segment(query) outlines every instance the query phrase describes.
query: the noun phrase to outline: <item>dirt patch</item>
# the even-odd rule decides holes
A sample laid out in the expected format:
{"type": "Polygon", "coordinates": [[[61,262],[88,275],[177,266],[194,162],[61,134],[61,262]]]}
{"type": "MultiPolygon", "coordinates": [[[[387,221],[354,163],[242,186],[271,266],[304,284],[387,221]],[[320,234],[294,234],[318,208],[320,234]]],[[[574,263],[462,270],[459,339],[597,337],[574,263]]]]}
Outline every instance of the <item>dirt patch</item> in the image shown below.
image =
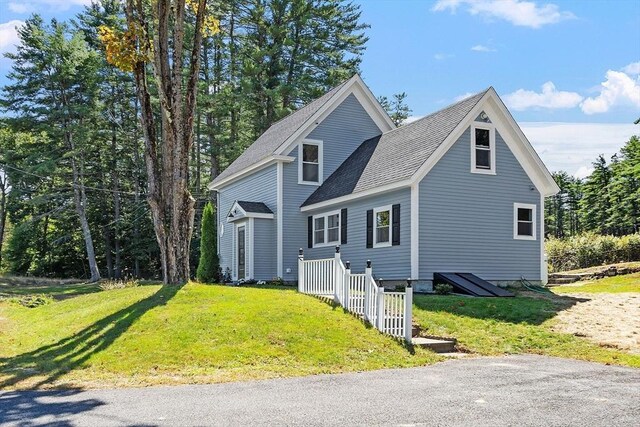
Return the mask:
{"type": "Polygon", "coordinates": [[[615,347],[636,354],[640,354],[640,294],[636,293],[602,294],[576,294],[569,295],[573,297],[579,297],[580,301],[564,310],[559,312],[556,318],[557,322],[552,329],[563,332],[586,337],[604,346],[615,347]]]}

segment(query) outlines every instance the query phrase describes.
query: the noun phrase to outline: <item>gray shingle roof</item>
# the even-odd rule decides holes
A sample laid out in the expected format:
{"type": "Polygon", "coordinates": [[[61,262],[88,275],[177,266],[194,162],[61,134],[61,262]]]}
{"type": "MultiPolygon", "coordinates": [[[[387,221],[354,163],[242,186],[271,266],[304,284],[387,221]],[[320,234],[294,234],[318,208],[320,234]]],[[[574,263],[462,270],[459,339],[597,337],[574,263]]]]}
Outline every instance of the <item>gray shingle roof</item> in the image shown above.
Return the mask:
{"type": "Polygon", "coordinates": [[[247,213],[260,213],[273,214],[273,212],[265,203],[261,202],[241,201],[237,201],[238,205],[247,213]]]}
{"type": "Polygon", "coordinates": [[[418,120],[387,132],[378,137],[366,141],[347,158],[344,162],[301,206],[306,206],[339,197],[372,189],[410,178],[444,141],[455,128],[470,112],[490,88],[418,120]]]}
{"type": "Polygon", "coordinates": [[[274,154],[281,144],[291,136],[341,89],[349,80],[347,80],[317,99],[273,124],[227,168],[210,183],[215,184],[221,180],[241,171],[246,168],[274,154]]]}

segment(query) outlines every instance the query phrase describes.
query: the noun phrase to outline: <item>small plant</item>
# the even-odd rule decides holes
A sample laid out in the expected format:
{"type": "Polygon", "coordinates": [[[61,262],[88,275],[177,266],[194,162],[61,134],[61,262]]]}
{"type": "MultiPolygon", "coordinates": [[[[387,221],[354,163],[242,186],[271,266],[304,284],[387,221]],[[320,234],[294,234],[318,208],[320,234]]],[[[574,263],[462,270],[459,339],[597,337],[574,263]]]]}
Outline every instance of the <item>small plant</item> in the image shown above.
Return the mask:
{"type": "Polygon", "coordinates": [[[284,286],[285,284],[283,278],[279,277],[273,277],[268,283],[269,285],[278,286],[284,286]]]}
{"type": "Polygon", "coordinates": [[[443,283],[439,283],[434,286],[434,290],[436,294],[441,295],[449,295],[453,291],[453,287],[449,284],[443,283]]]}
{"type": "Polygon", "coordinates": [[[137,287],[139,286],[139,282],[136,280],[105,280],[100,283],[99,286],[101,290],[105,291],[117,289],[121,289],[137,287]]]}
{"type": "Polygon", "coordinates": [[[54,301],[50,296],[42,294],[35,294],[33,295],[28,295],[20,297],[14,299],[14,301],[25,307],[30,308],[35,308],[41,306],[46,305],[54,301]]]}

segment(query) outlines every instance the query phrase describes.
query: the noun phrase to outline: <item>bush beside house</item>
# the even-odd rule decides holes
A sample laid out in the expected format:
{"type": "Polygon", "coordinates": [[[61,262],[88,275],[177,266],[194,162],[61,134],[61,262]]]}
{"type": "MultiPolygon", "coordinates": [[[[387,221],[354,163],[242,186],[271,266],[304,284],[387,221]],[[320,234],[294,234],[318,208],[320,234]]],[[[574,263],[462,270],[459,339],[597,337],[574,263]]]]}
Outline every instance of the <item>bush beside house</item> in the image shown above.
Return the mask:
{"type": "Polygon", "coordinates": [[[214,206],[209,201],[205,207],[203,213],[201,228],[200,253],[200,257],[196,275],[199,282],[214,282],[218,280],[219,276],[219,261],[217,253],[217,231],[214,206]]]}
{"type": "Polygon", "coordinates": [[[640,261],[640,233],[618,237],[598,234],[590,232],[563,239],[550,238],[546,243],[546,249],[551,272],[563,271],[621,262],[640,261]]]}

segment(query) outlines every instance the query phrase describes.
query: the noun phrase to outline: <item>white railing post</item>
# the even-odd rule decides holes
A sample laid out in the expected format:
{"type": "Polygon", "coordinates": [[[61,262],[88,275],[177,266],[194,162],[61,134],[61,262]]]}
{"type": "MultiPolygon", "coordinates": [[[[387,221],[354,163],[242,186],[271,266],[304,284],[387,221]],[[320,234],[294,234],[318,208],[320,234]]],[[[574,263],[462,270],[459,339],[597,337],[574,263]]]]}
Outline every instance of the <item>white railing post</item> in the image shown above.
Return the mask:
{"type": "Polygon", "coordinates": [[[370,321],[368,314],[369,314],[369,308],[370,288],[370,284],[372,277],[372,273],[371,260],[367,260],[365,272],[364,295],[363,313],[366,321],[370,321]]]}
{"type": "Polygon", "coordinates": [[[298,262],[298,291],[302,293],[304,291],[305,285],[305,273],[304,256],[303,249],[301,248],[299,249],[298,262]]]}
{"type": "Polygon", "coordinates": [[[407,285],[405,291],[405,296],[404,319],[404,337],[407,342],[411,344],[412,336],[412,312],[413,290],[411,283],[412,283],[411,279],[407,279],[407,285]]]}
{"type": "Polygon", "coordinates": [[[345,265],[344,286],[344,301],[343,305],[346,310],[349,311],[350,309],[350,282],[351,272],[350,263],[348,260],[345,265]]]}
{"type": "Polygon", "coordinates": [[[340,265],[341,263],[340,246],[336,245],[335,249],[333,278],[334,284],[334,300],[341,304],[342,295],[340,293],[340,276],[341,272],[340,265]]]}
{"type": "Polygon", "coordinates": [[[384,332],[385,324],[385,319],[384,296],[384,289],[383,282],[379,281],[380,286],[378,287],[377,298],[377,307],[376,320],[377,324],[376,326],[379,331],[384,332]]]}

